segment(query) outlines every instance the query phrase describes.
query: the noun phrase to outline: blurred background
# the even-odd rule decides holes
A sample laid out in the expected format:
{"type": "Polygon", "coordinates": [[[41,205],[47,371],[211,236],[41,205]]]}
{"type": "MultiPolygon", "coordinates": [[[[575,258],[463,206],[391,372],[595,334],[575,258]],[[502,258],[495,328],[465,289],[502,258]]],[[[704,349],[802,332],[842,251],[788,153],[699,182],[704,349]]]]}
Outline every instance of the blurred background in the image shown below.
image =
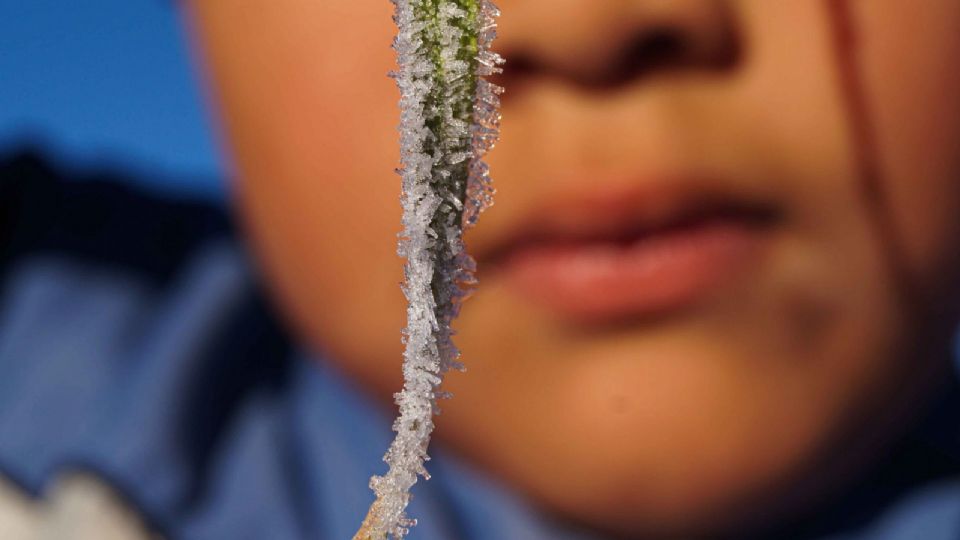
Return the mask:
{"type": "Polygon", "coordinates": [[[127,176],[156,189],[221,198],[226,170],[204,102],[202,85],[192,59],[175,0],[0,0],[0,135],[0,157],[31,147],[64,168],[112,168],[132,173],[127,176]]]}

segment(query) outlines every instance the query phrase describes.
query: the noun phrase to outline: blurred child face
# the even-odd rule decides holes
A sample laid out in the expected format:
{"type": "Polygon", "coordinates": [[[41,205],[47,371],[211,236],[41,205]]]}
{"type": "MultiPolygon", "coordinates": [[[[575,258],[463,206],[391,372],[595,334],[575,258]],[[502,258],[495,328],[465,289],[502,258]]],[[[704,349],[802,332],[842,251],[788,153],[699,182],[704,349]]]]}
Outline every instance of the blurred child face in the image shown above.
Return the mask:
{"type": "MultiPolygon", "coordinates": [[[[715,530],[755,518],[761,500],[771,515],[829,487],[891,424],[945,366],[960,209],[960,52],[960,4],[954,0],[782,0],[503,0],[499,50],[508,58],[502,141],[490,157],[498,200],[466,238],[479,263],[480,289],[465,305],[456,326],[468,374],[452,374],[445,385],[456,394],[439,419],[440,438],[521,490],[542,506],[598,529],[628,533],[673,533],[715,530]]],[[[391,5],[385,0],[205,0],[192,6],[237,168],[240,207],[268,279],[300,333],[386,400],[401,385],[402,263],[395,251],[400,220],[396,89],[385,74],[393,67],[391,5]]]]}

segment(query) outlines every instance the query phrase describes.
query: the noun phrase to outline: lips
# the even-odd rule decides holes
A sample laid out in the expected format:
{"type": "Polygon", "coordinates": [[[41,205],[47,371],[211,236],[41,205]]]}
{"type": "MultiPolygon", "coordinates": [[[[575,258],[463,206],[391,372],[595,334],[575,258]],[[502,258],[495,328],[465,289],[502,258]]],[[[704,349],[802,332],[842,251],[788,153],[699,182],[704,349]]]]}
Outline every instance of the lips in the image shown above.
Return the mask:
{"type": "Polygon", "coordinates": [[[632,317],[653,317],[691,306],[748,269],[756,260],[772,226],[779,218],[773,205],[739,194],[719,191],[708,184],[692,182],[665,182],[659,187],[642,187],[623,189],[596,189],[547,202],[528,214],[514,229],[519,232],[505,239],[489,254],[488,264],[515,294],[564,318],[587,322],[600,322],[632,317]]]}

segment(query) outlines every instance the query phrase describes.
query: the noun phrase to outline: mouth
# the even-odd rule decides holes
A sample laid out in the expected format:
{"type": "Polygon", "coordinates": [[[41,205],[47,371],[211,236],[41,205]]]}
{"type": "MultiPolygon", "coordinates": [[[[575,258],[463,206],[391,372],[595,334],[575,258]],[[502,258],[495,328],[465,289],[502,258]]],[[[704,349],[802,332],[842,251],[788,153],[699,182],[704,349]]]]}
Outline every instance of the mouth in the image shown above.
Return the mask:
{"type": "Polygon", "coordinates": [[[673,188],[595,191],[544,205],[514,230],[522,231],[505,240],[485,258],[491,273],[498,274],[513,293],[563,318],[585,323],[599,323],[627,318],[656,317],[694,305],[733,280],[755,263],[772,228],[780,219],[780,212],[771,204],[717,191],[673,188]]]}

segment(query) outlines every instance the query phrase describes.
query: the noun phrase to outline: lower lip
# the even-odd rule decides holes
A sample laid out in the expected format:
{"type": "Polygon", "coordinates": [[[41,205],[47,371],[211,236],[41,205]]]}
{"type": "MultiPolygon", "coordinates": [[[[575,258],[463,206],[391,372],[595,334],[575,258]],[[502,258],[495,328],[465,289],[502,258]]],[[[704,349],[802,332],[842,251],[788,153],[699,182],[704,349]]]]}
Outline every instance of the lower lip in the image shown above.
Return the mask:
{"type": "Polygon", "coordinates": [[[593,321],[615,318],[653,316],[689,306],[722,286],[746,267],[760,243],[762,231],[741,223],[725,221],[660,232],[626,244],[597,241],[531,245],[517,251],[507,258],[502,268],[512,289],[518,294],[537,304],[571,318],[593,321]]]}

